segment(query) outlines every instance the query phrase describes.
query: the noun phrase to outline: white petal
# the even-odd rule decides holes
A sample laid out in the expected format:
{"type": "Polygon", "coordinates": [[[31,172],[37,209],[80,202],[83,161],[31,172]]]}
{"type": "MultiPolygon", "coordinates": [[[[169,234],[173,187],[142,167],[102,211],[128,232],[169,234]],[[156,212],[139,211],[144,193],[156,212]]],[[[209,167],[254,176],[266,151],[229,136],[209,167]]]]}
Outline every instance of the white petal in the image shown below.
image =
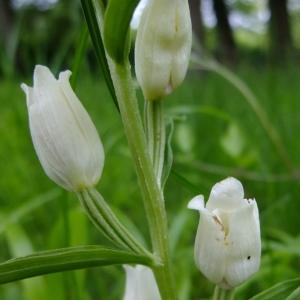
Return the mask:
{"type": "Polygon", "coordinates": [[[260,226],[259,228],[258,209],[255,200],[252,200],[247,207],[244,207],[232,213],[232,214],[229,218],[229,232],[227,238],[230,251],[228,251],[226,273],[225,277],[228,283],[232,286],[236,286],[242,283],[258,270],[260,265],[261,249],[260,226]]]}
{"type": "Polygon", "coordinates": [[[244,198],[244,191],[241,182],[236,179],[232,177],[229,177],[214,185],[211,191],[211,193],[206,205],[207,209],[211,211],[215,209],[230,211],[246,205],[244,198]]]}
{"type": "Polygon", "coordinates": [[[185,76],[187,69],[191,48],[192,33],[188,2],[185,0],[166,1],[157,0],[150,1],[148,5],[144,10],[137,33],[135,48],[135,67],[137,79],[142,88],[145,98],[149,100],[156,100],[168,94],[181,83],[185,76]]]}
{"type": "Polygon", "coordinates": [[[29,117],[30,129],[34,146],[40,161],[47,175],[55,182],[68,190],[77,191],[84,187],[90,187],[96,184],[102,172],[104,158],[103,147],[96,130],[89,116],[72,90],[68,82],[69,72],[62,73],[60,81],[56,80],[47,67],[37,66],[34,72],[34,87],[31,89],[24,87],[27,97],[29,117]]]}
{"type": "Polygon", "coordinates": [[[173,46],[177,50],[174,56],[172,61],[171,80],[171,84],[174,88],[180,85],[180,83],[184,80],[188,66],[189,62],[191,45],[192,45],[192,35],[188,33],[192,33],[192,28],[188,1],[181,1],[177,8],[176,15],[176,26],[179,30],[176,31],[174,39],[173,46]]]}
{"type": "Polygon", "coordinates": [[[205,209],[204,199],[203,195],[198,195],[196,196],[190,200],[187,207],[190,209],[201,211],[201,210],[205,209]]]}
{"type": "Polygon", "coordinates": [[[160,98],[166,94],[166,87],[168,87],[170,82],[171,60],[172,58],[169,51],[162,51],[160,39],[161,40],[170,35],[170,15],[173,14],[174,8],[170,7],[167,15],[162,19],[160,14],[156,11],[165,11],[164,5],[167,1],[162,1],[161,6],[163,7],[158,7],[158,1],[151,1],[145,9],[142,15],[140,24],[138,28],[135,47],[135,70],[138,81],[142,88],[145,98],[149,100],[160,98]],[[165,30],[162,34],[161,29],[165,30]]]}
{"type": "Polygon", "coordinates": [[[70,71],[60,72],[59,81],[62,92],[67,100],[69,105],[72,110],[75,119],[82,136],[84,144],[88,147],[89,156],[85,156],[85,161],[84,159],[80,160],[83,169],[90,171],[86,176],[90,180],[94,182],[98,181],[102,173],[104,162],[104,151],[103,146],[96,129],[91,119],[74,92],[71,87],[69,80],[71,73],[70,71]],[[94,163],[97,162],[97,165],[94,163]]]}
{"type": "Polygon", "coordinates": [[[40,65],[36,65],[34,71],[34,87],[46,88],[44,89],[47,90],[49,89],[49,86],[56,86],[56,79],[48,67],[40,65]]]}
{"type": "Polygon", "coordinates": [[[161,300],[159,292],[152,270],[150,268],[140,265],[133,267],[127,265],[124,266],[126,273],[126,285],[123,300],[161,300]]]}
{"type": "Polygon", "coordinates": [[[222,284],[225,275],[226,265],[226,247],[224,246],[225,238],[225,234],[224,229],[222,225],[216,217],[206,210],[200,212],[200,220],[198,228],[197,233],[195,244],[195,249],[194,253],[196,265],[207,278],[211,281],[216,284],[222,284]]]}
{"type": "Polygon", "coordinates": [[[26,94],[26,98],[27,106],[29,106],[34,103],[34,99],[33,88],[26,85],[27,84],[22,83],[21,86],[22,89],[25,93],[26,94]]]}

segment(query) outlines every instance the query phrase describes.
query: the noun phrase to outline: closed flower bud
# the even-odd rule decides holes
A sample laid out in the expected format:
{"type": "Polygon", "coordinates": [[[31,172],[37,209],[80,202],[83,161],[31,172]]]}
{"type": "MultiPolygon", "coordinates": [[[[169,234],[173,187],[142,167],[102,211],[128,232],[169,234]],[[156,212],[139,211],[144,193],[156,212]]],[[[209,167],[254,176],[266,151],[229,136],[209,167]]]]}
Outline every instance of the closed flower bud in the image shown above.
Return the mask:
{"type": "Polygon", "coordinates": [[[104,154],[103,147],[95,127],[88,114],[73,91],[69,83],[70,71],[60,72],[58,80],[54,77],[48,68],[43,66],[37,65],[34,71],[34,84],[32,88],[24,84],[20,85],[26,94],[29,119],[30,130],[34,147],[43,168],[47,175],[56,183],[66,189],[72,191],[78,191],[85,188],[94,186],[98,181],[102,172],[104,160],[104,154]]]}
{"type": "Polygon", "coordinates": [[[152,270],[150,268],[140,265],[135,266],[137,267],[126,266],[128,265],[124,266],[126,273],[126,283],[125,292],[123,300],[161,300],[159,292],[152,270]]]}
{"type": "Polygon", "coordinates": [[[192,37],[192,32],[189,8],[187,0],[149,0],[149,3],[146,7],[141,18],[137,33],[135,49],[135,67],[137,79],[142,89],[144,96],[147,100],[157,100],[172,92],[184,80],[188,66],[191,49],[192,37]]]}
{"type": "Polygon", "coordinates": [[[246,280],[260,268],[261,244],[259,218],[257,205],[255,200],[244,199],[244,191],[241,183],[236,178],[228,178],[212,186],[213,187],[205,207],[202,195],[197,196],[190,201],[188,207],[192,209],[197,209],[200,213],[200,221],[195,243],[195,261],[197,266],[208,279],[222,288],[232,288],[240,284],[246,280]]]}

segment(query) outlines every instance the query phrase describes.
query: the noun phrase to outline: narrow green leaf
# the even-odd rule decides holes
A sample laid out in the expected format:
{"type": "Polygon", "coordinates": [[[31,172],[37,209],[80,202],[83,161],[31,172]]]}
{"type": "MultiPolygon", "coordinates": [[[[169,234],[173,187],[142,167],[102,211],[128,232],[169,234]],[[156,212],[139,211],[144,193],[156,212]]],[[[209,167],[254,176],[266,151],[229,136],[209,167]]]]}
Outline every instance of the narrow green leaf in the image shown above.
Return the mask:
{"type": "Polygon", "coordinates": [[[174,175],[178,181],[179,181],[190,191],[194,193],[199,193],[199,188],[188,180],[183,176],[176,170],[172,169],[171,171],[172,175],[174,175]]]}
{"type": "MultiPolygon", "coordinates": [[[[96,55],[98,60],[106,82],[108,88],[115,104],[118,109],[119,110],[116,96],[109,68],[103,43],[100,28],[96,14],[96,8],[94,5],[92,0],[81,0],[81,4],[87,24],[90,35],[96,55]]],[[[97,8],[98,10],[101,8],[97,8]]]]}
{"type": "Polygon", "coordinates": [[[296,279],[287,280],[279,283],[268,289],[258,294],[251,298],[249,299],[252,300],[274,300],[272,299],[281,300],[286,300],[289,295],[296,289],[300,286],[300,278],[296,278],[296,279]]]}
{"type": "Polygon", "coordinates": [[[286,299],[287,300],[299,300],[300,298],[300,287],[299,287],[291,293],[286,299]]]}
{"type": "Polygon", "coordinates": [[[130,36],[129,38],[130,31],[129,29],[131,20],[135,9],[139,2],[139,0],[129,0],[125,1],[115,0],[110,0],[107,8],[105,13],[104,24],[104,40],[107,52],[116,63],[122,64],[128,56],[130,48],[130,36]]]}
{"type": "Polygon", "coordinates": [[[31,277],[52,273],[101,266],[121,264],[137,264],[150,265],[152,261],[148,257],[137,255],[127,251],[113,249],[97,246],[90,245],[88,246],[81,246],[45,251],[30,255],[10,260],[0,264],[0,284],[6,283],[31,277]]]}
{"type": "MultiPolygon", "coordinates": [[[[10,253],[12,256],[16,256],[32,253],[34,250],[30,237],[19,224],[11,224],[5,232],[5,236],[7,241],[10,253]]],[[[27,280],[22,281],[21,285],[25,300],[26,299],[35,300],[41,300],[39,299],[48,300],[47,286],[45,280],[41,277],[36,278],[31,278],[27,280]]]]}
{"type": "Polygon", "coordinates": [[[83,24],[80,34],[76,50],[72,67],[72,71],[71,84],[74,90],[76,87],[76,85],[78,77],[79,69],[84,57],[88,44],[88,30],[86,24],[83,24]]]}
{"type": "Polygon", "coordinates": [[[162,180],[162,188],[164,189],[166,183],[171,171],[173,163],[173,154],[172,145],[171,145],[174,129],[174,123],[173,119],[170,119],[166,124],[166,137],[165,156],[165,161],[163,169],[162,180]]]}

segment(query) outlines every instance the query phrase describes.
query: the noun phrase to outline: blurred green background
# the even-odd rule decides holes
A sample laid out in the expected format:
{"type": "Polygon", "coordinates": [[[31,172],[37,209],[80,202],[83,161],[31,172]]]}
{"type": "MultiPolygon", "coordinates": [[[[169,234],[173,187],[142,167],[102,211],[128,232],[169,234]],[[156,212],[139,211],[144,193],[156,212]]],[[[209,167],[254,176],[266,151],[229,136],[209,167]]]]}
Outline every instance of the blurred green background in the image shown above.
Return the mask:
{"type": "MultiPolygon", "coordinates": [[[[200,59],[202,66],[217,60],[248,86],[272,126],[271,132],[263,127],[258,116],[237,88],[218,72],[192,67],[183,85],[165,100],[166,117],[174,122],[174,133],[172,141],[174,164],[165,190],[170,230],[170,241],[180,299],[209,299],[213,287],[197,270],[193,261],[193,247],[199,215],[185,208],[190,198],[201,193],[207,200],[212,184],[230,175],[242,180],[247,198],[255,197],[260,209],[263,244],[262,265],[260,271],[237,290],[237,299],[245,299],[278,282],[300,276],[300,224],[299,217],[300,141],[298,137],[300,129],[300,59],[300,1],[220,0],[190,1],[195,37],[195,52],[200,59]],[[274,135],[277,148],[269,137],[274,135]]],[[[84,214],[74,196],[60,189],[46,177],[34,152],[29,132],[25,97],[20,88],[21,81],[32,85],[32,73],[35,64],[46,64],[56,75],[61,70],[73,68],[77,49],[84,26],[84,20],[79,1],[61,0],[22,0],[1,0],[0,5],[0,211],[0,261],[38,251],[71,245],[107,243],[97,232],[84,214]]],[[[76,91],[95,123],[104,144],[106,156],[104,172],[98,187],[103,195],[128,226],[138,235],[142,234],[148,243],[148,235],[140,193],[119,115],[111,99],[89,40],[76,83],[76,91]]],[[[122,299],[125,278],[122,267],[107,267],[45,276],[0,286],[0,300],[37,300],[122,299]]]]}

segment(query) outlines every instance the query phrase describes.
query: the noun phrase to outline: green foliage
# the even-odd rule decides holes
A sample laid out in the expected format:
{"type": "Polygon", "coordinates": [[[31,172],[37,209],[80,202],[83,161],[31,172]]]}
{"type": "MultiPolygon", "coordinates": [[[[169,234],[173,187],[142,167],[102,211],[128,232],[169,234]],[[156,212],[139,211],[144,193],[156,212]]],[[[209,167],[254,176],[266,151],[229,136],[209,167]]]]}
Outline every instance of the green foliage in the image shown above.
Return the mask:
{"type": "MultiPolygon", "coordinates": [[[[111,252],[108,247],[90,246],[73,246],[92,243],[103,244],[108,243],[95,229],[80,209],[77,200],[55,188],[43,172],[35,155],[29,136],[24,97],[18,88],[20,81],[14,71],[14,64],[26,74],[30,74],[34,63],[50,63],[53,71],[71,64],[73,72],[72,84],[77,86],[78,93],[97,126],[105,147],[106,159],[104,173],[100,183],[101,192],[126,225],[146,245],[150,243],[141,199],[131,159],[118,116],[114,113],[112,104],[106,99],[111,98],[116,102],[115,92],[108,69],[108,62],[98,24],[105,21],[104,40],[110,56],[119,63],[123,63],[129,52],[129,22],[138,0],[121,1],[81,0],[91,39],[105,82],[93,77],[93,59],[89,65],[86,58],[90,59],[88,35],[73,1],[59,1],[58,10],[43,12],[33,18],[35,12],[31,7],[20,14],[14,28],[8,50],[0,49],[3,58],[0,63],[1,72],[10,80],[0,81],[0,156],[1,166],[0,191],[1,212],[0,233],[1,261],[47,249],[59,248],[0,264],[0,282],[13,281],[24,277],[42,275],[49,272],[68,271],[63,273],[33,278],[0,286],[0,299],[16,300],[48,299],[49,295],[57,300],[120,299],[124,284],[122,268],[113,266],[77,271],[69,271],[79,268],[128,263],[150,263],[148,259],[118,250],[111,252]],[[77,31],[81,33],[77,43],[77,31]],[[69,55],[76,47],[75,55],[69,55]],[[23,31],[24,23],[29,30],[23,31]]],[[[211,296],[213,286],[194,268],[193,255],[193,245],[198,219],[185,209],[188,201],[194,194],[203,193],[207,199],[211,185],[229,175],[242,179],[247,197],[256,197],[261,213],[263,244],[262,266],[259,272],[249,281],[237,289],[237,299],[279,299],[294,300],[300,298],[299,279],[284,280],[299,277],[300,261],[299,210],[299,185],[300,145],[298,135],[300,129],[299,106],[300,90],[298,86],[299,70],[291,66],[286,69],[267,69],[257,65],[253,67],[238,68],[228,82],[224,78],[224,68],[218,75],[207,72],[195,72],[165,103],[169,128],[164,179],[166,195],[166,203],[170,220],[170,244],[175,267],[177,289],[181,299],[196,299],[211,296]],[[258,121],[257,103],[263,110],[270,123],[264,129],[258,121]],[[229,82],[246,89],[240,82],[241,77],[247,84],[248,102],[229,82]],[[288,164],[291,168],[285,166],[284,157],[288,157],[288,164]]],[[[246,13],[253,12],[252,1],[235,1],[236,7],[246,13]]],[[[266,44],[266,35],[254,39],[244,38],[254,44],[260,39],[266,44]]]]}
{"type": "MultiPolygon", "coordinates": [[[[260,208],[263,240],[262,266],[258,274],[237,290],[237,299],[247,299],[283,280],[299,276],[299,224],[299,189],[295,174],[289,174],[279,158],[266,134],[240,93],[222,78],[215,74],[208,72],[191,75],[177,91],[164,102],[166,112],[174,121],[174,133],[172,141],[173,159],[172,170],[165,188],[168,213],[170,219],[171,243],[179,292],[187,299],[211,296],[213,288],[194,266],[193,257],[193,245],[199,217],[186,209],[187,201],[197,194],[204,194],[206,199],[213,183],[230,175],[238,177],[244,184],[246,197],[255,197],[260,208]],[[242,136],[243,144],[237,156],[228,151],[236,144],[236,136],[242,136]],[[280,230],[285,234],[277,235],[274,229],[280,230]]],[[[2,218],[0,228],[8,228],[9,224],[17,223],[29,238],[35,251],[85,244],[105,244],[105,240],[97,232],[78,206],[77,198],[70,197],[68,206],[72,216],[69,221],[69,235],[73,241],[68,246],[63,218],[63,205],[68,194],[60,192],[44,174],[33,150],[28,128],[24,96],[19,88],[19,80],[0,82],[1,109],[0,114],[0,152],[2,176],[0,180],[2,218]],[[81,233],[83,222],[86,218],[86,233],[81,233]],[[24,209],[27,205],[33,209],[24,209]]],[[[104,82],[83,72],[79,72],[77,90],[79,97],[91,115],[102,138],[106,155],[105,167],[99,186],[101,193],[113,207],[113,211],[120,210],[139,230],[149,244],[148,233],[146,229],[142,203],[130,157],[121,124],[104,82]]],[[[237,70],[236,74],[245,80],[256,95],[282,139],[295,166],[300,165],[298,132],[300,128],[300,121],[298,117],[300,92],[298,84],[299,71],[291,67],[287,70],[271,70],[247,68],[237,70]]],[[[81,284],[75,285],[72,280],[65,277],[68,273],[44,277],[50,292],[58,294],[57,299],[78,299],[69,297],[67,291],[76,285],[78,290],[86,290],[86,299],[120,299],[124,285],[123,271],[118,266],[80,271],[81,284]]],[[[6,300],[25,299],[22,286],[17,283],[0,286],[0,298],[6,300]]],[[[2,234],[0,257],[4,261],[14,256],[2,234]]],[[[25,81],[31,83],[31,78],[25,81]]]]}
{"type": "Polygon", "coordinates": [[[104,39],[106,48],[109,54],[117,63],[122,64],[128,56],[130,48],[130,23],[135,9],[139,2],[139,0],[120,1],[118,0],[110,0],[107,8],[105,13],[104,26],[104,39]]]}
{"type": "Polygon", "coordinates": [[[281,282],[272,287],[272,288],[268,289],[253,297],[249,300],[273,300],[271,299],[285,300],[289,299],[289,300],[293,299],[297,299],[297,295],[299,296],[300,277],[296,279],[294,279],[281,282]]]}
{"type": "Polygon", "coordinates": [[[102,7],[101,3],[96,1],[90,0],[81,0],[83,10],[88,27],[89,31],[96,55],[100,64],[101,71],[103,72],[106,83],[109,90],[112,98],[117,108],[118,108],[117,98],[116,97],[114,88],[109,69],[105,51],[101,34],[99,22],[102,22],[104,7],[102,7]]]}
{"type": "Polygon", "coordinates": [[[104,266],[118,264],[145,264],[149,266],[150,262],[148,258],[128,252],[111,248],[106,248],[99,246],[79,246],[73,247],[45,251],[22,257],[19,257],[0,264],[0,284],[6,283],[26,278],[52,273],[85,268],[89,267],[104,266]]]}

